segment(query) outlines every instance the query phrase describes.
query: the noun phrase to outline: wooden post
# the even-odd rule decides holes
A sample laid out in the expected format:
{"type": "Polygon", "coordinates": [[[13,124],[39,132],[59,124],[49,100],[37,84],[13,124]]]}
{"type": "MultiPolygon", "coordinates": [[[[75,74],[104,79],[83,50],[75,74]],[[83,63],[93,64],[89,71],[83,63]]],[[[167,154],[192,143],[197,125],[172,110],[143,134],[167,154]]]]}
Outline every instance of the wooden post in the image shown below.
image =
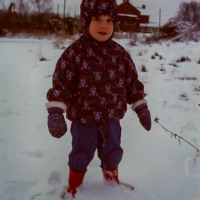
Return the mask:
{"type": "Polygon", "coordinates": [[[65,28],[65,18],[66,4],[66,0],[64,0],[64,4],[63,17],[63,31],[65,28]]]}
{"type": "Polygon", "coordinates": [[[59,17],[59,4],[57,4],[57,17],[59,17]]]}
{"type": "Polygon", "coordinates": [[[159,9],[159,29],[161,26],[161,9],[159,9]]]}
{"type": "Polygon", "coordinates": [[[65,12],[66,8],[65,9],[66,5],[66,0],[64,0],[64,4],[63,17],[64,20],[65,16],[65,12]]]}

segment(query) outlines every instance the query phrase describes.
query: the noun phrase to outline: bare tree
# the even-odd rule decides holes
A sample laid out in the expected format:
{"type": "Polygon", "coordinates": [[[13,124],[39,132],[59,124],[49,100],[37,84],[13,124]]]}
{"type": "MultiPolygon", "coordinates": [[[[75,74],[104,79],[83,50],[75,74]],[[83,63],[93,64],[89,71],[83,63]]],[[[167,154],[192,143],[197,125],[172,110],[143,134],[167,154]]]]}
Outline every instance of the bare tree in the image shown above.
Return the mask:
{"type": "Polygon", "coordinates": [[[17,0],[16,6],[19,12],[23,14],[28,14],[30,9],[30,7],[28,1],[24,0],[17,0]]]}
{"type": "Polygon", "coordinates": [[[16,0],[16,5],[15,7],[18,12],[19,17],[21,22],[24,24],[26,24],[28,20],[28,15],[30,11],[30,6],[28,1],[26,0],[16,0]]]}
{"type": "Polygon", "coordinates": [[[193,22],[197,22],[200,18],[200,2],[195,1],[191,1],[193,2],[190,2],[190,20],[193,22]]]}
{"type": "Polygon", "coordinates": [[[52,9],[52,0],[31,0],[30,2],[33,6],[37,13],[40,14],[47,12],[50,12],[52,9]]]}
{"type": "Polygon", "coordinates": [[[12,1],[12,4],[11,2],[7,10],[3,16],[1,17],[0,22],[0,34],[4,33],[3,32],[3,30],[6,26],[10,20],[11,19],[11,15],[15,7],[15,5],[12,1]]]}
{"type": "Polygon", "coordinates": [[[52,11],[53,6],[52,5],[52,0],[30,0],[30,2],[32,5],[34,9],[37,13],[38,21],[37,19],[38,27],[41,21],[42,16],[44,13],[48,13],[48,12],[52,11]]]}
{"type": "Polygon", "coordinates": [[[200,21],[200,2],[194,1],[190,1],[192,2],[182,2],[179,7],[178,14],[178,18],[184,21],[192,22],[193,23],[198,21],[199,19],[200,21]]]}

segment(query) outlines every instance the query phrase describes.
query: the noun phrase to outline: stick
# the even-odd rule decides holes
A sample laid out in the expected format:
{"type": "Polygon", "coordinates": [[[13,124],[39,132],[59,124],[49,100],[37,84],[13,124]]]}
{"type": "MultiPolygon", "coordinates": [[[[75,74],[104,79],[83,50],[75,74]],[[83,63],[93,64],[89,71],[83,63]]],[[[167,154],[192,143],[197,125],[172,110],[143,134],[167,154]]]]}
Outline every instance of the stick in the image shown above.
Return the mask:
{"type": "Polygon", "coordinates": [[[181,144],[181,140],[182,140],[193,147],[194,148],[195,148],[198,153],[200,153],[200,149],[199,151],[198,147],[195,146],[191,143],[182,137],[172,132],[165,127],[159,122],[159,118],[157,117],[153,120],[160,125],[165,131],[171,133],[171,138],[174,137],[176,139],[178,139],[180,146],[181,144]]]}

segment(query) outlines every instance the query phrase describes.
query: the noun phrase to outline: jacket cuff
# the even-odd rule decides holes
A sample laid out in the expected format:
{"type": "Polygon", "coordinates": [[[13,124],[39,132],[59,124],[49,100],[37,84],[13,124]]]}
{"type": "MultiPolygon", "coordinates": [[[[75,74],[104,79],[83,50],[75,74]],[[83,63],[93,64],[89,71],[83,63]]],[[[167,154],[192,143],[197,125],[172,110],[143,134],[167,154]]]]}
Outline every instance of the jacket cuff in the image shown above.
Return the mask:
{"type": "Polygon", "coordinates": [[[135,108],[142,104],[147,104],[147,100],[145,99],[141,99],[143,100],[139,100],[132,105],[131,108],[134,112],[135,110],[135,108]]]}
{"type": "Polygon", "coordinates": [[[48,102],[45,104],[46,106],[47,111],[49,108],[56,107],[60,108],[64,110],[65,113],[67,109],[67,107],[64,103],[56,101],[50,101],[52,102],[48,102]]]}

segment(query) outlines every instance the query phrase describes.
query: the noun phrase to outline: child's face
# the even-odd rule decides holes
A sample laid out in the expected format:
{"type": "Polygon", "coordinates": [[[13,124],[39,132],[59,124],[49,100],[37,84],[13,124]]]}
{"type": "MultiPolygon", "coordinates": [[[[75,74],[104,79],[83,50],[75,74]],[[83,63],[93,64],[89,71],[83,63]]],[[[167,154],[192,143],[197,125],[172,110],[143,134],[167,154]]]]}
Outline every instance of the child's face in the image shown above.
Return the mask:
{"type": "Polygon", "coordinates": [[[89,31],[90,35],[95,39],[100,42],[102,42],[106,41],[112,36],[114,29],[113,19],[108,15],[101,15],[97,17],[92,17],[91,24],[90,22],[89,31]]]}

